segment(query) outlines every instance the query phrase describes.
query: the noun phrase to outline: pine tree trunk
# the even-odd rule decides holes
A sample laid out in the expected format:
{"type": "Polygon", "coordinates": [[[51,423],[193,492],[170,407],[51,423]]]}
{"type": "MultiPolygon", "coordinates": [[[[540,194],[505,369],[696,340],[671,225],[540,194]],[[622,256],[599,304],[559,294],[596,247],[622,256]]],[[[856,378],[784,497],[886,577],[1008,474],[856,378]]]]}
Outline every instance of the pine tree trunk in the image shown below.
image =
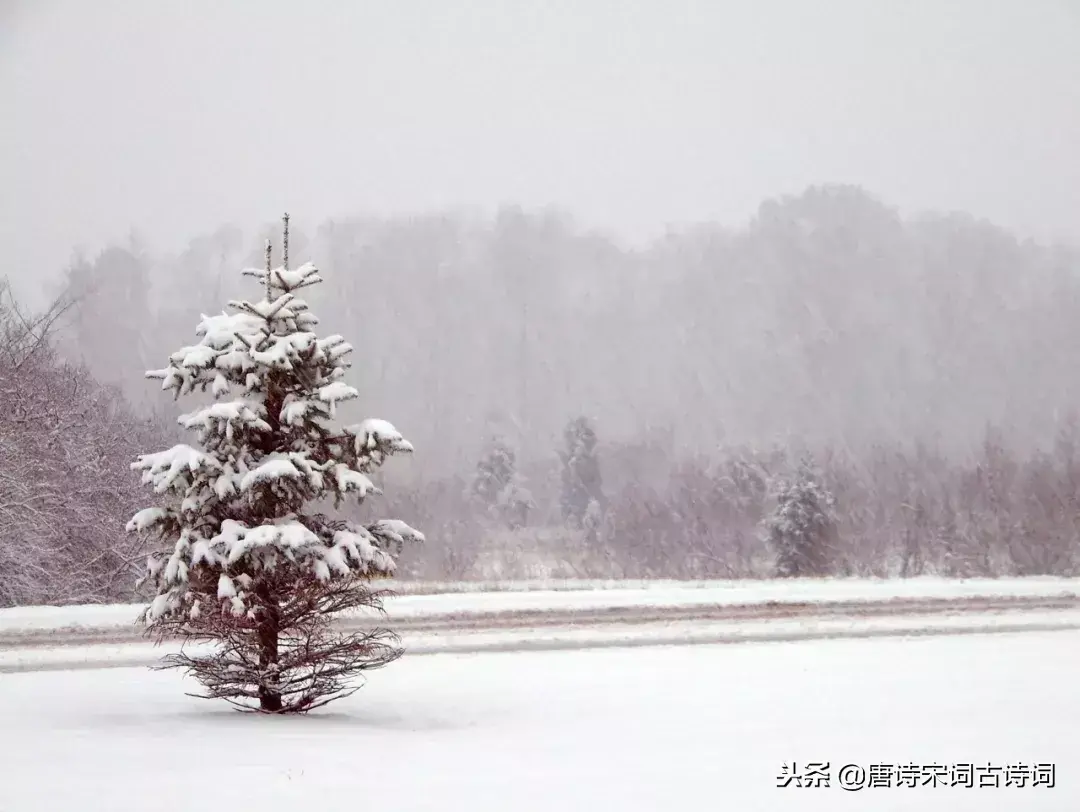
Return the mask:
{"type": "Polygon", "coordinates": [[[260,709],[264,712],[280,712],[282,708],[282,698],[277,686],[276,668],[278,661],[278,642],[280,626],[280,613],[276,596],[266,583],[257,586],[256,593],[261,600],[260,621],[257,630],[260,652],[260,668],[264,676],[264,682],[259,688],[260,709]]]}
{"type": "MultiPolygon", "coordinates": [[[[262,607],[258,629],[258,638],[260,650],[260,669],[263,675],[263,682],[259,688],[260,709],[264,712],[281,712],[282,700],[277,681],[278,645],[280,626],[280,613],[277,594],[264,577],[256,586],[255,592],[260,599],[262,607]]],[[[266,380],[266,417],[273,431],[264,434],[262,451],[269,454],[274,451],[274,438],[280,430],[279,414],[283,401],[283,395],[272,373],[266,380]]],[[[270,512],[273,516],[276,512],[272,507],[270,512]]]]}

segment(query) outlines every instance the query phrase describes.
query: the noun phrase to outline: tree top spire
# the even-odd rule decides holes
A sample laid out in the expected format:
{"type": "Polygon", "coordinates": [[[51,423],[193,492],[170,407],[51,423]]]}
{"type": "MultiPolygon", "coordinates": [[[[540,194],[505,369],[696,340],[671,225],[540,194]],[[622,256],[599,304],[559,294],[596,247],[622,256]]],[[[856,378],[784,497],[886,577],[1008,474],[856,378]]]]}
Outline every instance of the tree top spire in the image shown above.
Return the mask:
{"type": "Polygon", "coordinates": [[[289,241],[289,215],[286,211],[283,216],[283,269],[287,271],[289,268],[289,255],[288,251],[289,241]]]}

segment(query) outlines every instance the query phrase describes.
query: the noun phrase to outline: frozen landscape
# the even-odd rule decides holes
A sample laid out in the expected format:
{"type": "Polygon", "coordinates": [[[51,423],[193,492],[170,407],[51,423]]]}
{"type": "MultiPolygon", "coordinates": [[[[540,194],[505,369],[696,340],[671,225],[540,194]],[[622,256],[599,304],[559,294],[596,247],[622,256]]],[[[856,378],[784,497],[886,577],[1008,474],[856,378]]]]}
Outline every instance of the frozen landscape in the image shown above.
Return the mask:
{"type": "Polygon", "coordinates": [[[852,0],[518,3],[167,3],[0,1],[0,246],[0,812],[1076,812],[1080,802],[1080,107],[1080,16],[1067,2],[890,4],[852,0]]]}

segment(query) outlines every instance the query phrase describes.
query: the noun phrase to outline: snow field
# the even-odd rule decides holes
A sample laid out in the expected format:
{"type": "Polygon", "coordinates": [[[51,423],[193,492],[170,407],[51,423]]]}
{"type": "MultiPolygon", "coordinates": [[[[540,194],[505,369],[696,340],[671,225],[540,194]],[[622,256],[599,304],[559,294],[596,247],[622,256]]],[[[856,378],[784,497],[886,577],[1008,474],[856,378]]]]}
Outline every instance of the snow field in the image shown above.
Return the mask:
{"type": "Polygon", "coordinates": [[[151,673],[140,669],[0,675],[0,716],[4,721],[4,779],[0,783],[0,808],[7,812],[78,809],[83,812],[190,812],[213,809],[285,812],[316,807],[331,812],[361,808],[414,812],[569,812],[733,809],[745,812],[865,810],[939,812],[1060,812],[1080,808],[1076,739],[1080,716],[1074,680],[1080,666],[1080,632],[988,636],[795,643],[767,646],[709,646],[514,654],[441,655],[407,658],[372,674],[361,692],[305,719],[246,716],[182,693],[195,687],[173,673],[151,673]],[[886,788],[848,792],[836,787],[835,770],[843,764],[1056,764],[1056,788],[886,788]],[[791,762],[831,762],[831,788],[776,788],[781,766],[791,762]]]}

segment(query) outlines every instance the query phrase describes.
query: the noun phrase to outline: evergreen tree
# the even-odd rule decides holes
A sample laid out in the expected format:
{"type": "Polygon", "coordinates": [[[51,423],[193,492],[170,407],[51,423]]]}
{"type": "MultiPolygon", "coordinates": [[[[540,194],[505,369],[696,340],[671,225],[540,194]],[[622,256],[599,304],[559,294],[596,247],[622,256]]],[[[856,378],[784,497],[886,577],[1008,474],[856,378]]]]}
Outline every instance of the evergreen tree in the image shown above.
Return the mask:
{"type": "Polygon", "coordinates": [[[833,495],[823,487],[809,460],[805,458],[799,465],[793,482],[779,481],[776,494],[777,504],[774,513],[766,519],[768,540],[775,554],[776,573],[780,577],[824,576],[828,574],[833,558],[836,524],[833,509],[835,502],[833,495]]]}
{"type": "Polygon", "coordinates": [[[579,417],[569,422],[564,431],[566,449],[560,455],[562,462],[562,478],[561,507],[564,520],[577,527],[584,527],[592,503],[596,503],[594,511],[599,510],[603,502],[601,474],[596,450],[597,438],[594,430],[586,417],[579,417]]]}
{"type": "Polygon", "coordinates": [[[491,441],[487,450],[478,462],[471,490],[473,498],[478,501],[488,515],[512,528],[523,527],[527,522],[528,511],[532,506],[532,496],[523,485],[516,469],[516,452],[501,435],[496,435],[491,441]]]}
{"type": "Polygon", "coordinates": [[[201,341],[172,354],[167,368],[146,373],[178,397],[210,388],[214,402],[179,418],[182,426],[197,433],[199,448],[184,444],[160,452],[141,455],[132,466],[168,504],[139,511],[128,524],[129,532],[157,531],[168,547],[149,556],[147,578],[158,593],[141,618],[159,639],[173,635],[214,644],[208,655],[171,654],[161,666],[185,668],[205,686],[207,697],[223,698],[246,710],[254,701],[263,712],[303,712],[355,691],[348,680],[400,657],[396,635],[384,629],[346,635],[330,628],[333,615],[353,608],[381,608],[380,597],[367,586],[370,577],[392,573],[403,543],[423,540],[423,535],[399,520],[382,520],[365,525],[334,519],[314,509],[317,502],[332,497],[335,509],[349,495],[360,501],[379,492],[367,475],[395,452],[410,452],[413,448],[389,422],[371,419],[336,431],[330,423],[338,403],[358,397],[358,391],[343,381],[352,347],[338,334],[319,339],[313,330],[318,321],[297,292],[323,281],[311,262],[289,271],[287,214],[283,266],[272,270],[268,242],[265,268],[242,272],[261,281],[265,293],[260,301],[230,301],[232,313],[203,317],[197,331],[201,341]]]}

